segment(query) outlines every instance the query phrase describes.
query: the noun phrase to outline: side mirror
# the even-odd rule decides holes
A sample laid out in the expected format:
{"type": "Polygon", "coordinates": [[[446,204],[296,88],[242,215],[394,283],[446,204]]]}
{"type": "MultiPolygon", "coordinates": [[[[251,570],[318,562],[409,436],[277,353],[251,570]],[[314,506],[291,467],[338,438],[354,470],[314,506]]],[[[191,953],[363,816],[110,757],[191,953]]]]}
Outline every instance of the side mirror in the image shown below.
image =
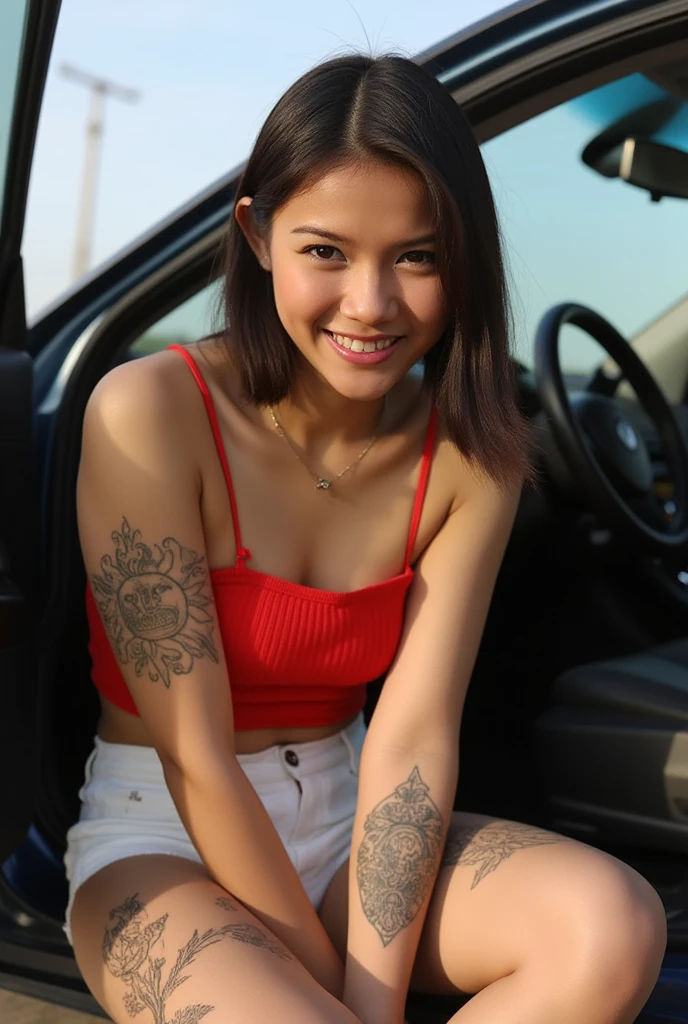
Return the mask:
{"type": "Polygon", "coordinates": [[[664,197],[688,199],[688,152],[642,138],[627,137],[622,141],[617,141],[605,147],[590,144],[581,157],[592,169],[607,177],[619,177],[630,184],[648,191],[653,201],[658,201],[664,197]]]}

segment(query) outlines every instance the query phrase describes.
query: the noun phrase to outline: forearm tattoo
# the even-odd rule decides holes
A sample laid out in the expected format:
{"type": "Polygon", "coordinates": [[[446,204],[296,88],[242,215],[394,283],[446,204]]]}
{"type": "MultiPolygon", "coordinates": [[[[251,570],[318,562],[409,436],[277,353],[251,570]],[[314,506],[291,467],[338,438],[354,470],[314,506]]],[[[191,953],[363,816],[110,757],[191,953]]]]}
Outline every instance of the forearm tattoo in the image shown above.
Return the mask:
{"type": "Polygon", "coordinates": [[[495,820],[485,823],[453,823],[449,831],[442,861],[442,867],[461,866],[475,866],[476,870],[471,885],[472,890],[505,860],[521,849],[566,841],[566,837],[534,826],[506,820],[495,820]]]}
{"type": "MultiPolygon", "coordinates": [[[[201,934],[196,929],[187,943],[180,949],[164,983],[161,979],[167,958],[152,955],[151,950],[163,937],[169,915],[165,913],[150,924],[144,906],[135,893],[110,912],[102,944],[103,960],[109,972],[127,985],[129,990],[124,997],[124,1004],[129,1016],[134,1017],[146,1009],[151,1011],[154,1024],[195,1024],[216,1007],[206,1003],[191,1004],[176,1013],[170,1023],[165,1012],[167,1000],[175,990],[191,977],[184,973],[204,950],[227,936],[239,942],[263,949],[283,960],[295,960],[288,950],[256,926],[249,923],[230,924],[217,928],[209,928],[201,934]]],[[[239,907],[222,896],[215,901],[222,909],[239,911],[239,907]]]]}
{"type": "Polygon", "coordinates": [[[100,561],[101,575],[91,574],[92,591],[116,656],[122,664],[134,663],[136,675],[140,677],[146,671],[151,681],[162,680],[166,688],[170,687],[172,675],[189,674],[196,659],[207,657],[217,664],[218,654],[213,642],[213,619],[205,609],[213,600],[204,558],[169,536],[152,548],[141,540],[140,531],[131,529],[127,520],[123,518],[121,532],[112,531],[115,555],[105,554],[100,561]]]}
{"type": "Polygon", "coordinates": [[[407,780],[395,788],[393,793],[377,804],[364,822],[364,836],[358,849],[356,862],[357,880],[362,907],[366,917],[376,930],[385,947],[413,921],[434,883],[438,864],[444,828],[442,816],[429,795],[429,788],[422,780],[418,767],[414,767],[407,780]]]}

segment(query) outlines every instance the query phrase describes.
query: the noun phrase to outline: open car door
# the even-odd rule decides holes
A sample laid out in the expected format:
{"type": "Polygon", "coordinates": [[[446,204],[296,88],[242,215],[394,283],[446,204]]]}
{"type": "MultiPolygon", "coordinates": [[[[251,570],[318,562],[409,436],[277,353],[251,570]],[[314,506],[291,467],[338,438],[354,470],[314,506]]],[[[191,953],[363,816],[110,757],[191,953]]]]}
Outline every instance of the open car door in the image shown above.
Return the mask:
{"type": "Polygon", "coordinates": [[[38,593],[38,508],[32,424],[33,365],[26,348],[26,322],[21,245],[29,178],[41,100],[61,0],[2,0],[0,7],[0,780],[0,862],[22,841],[32,817],[35,767],[38,593]]]}

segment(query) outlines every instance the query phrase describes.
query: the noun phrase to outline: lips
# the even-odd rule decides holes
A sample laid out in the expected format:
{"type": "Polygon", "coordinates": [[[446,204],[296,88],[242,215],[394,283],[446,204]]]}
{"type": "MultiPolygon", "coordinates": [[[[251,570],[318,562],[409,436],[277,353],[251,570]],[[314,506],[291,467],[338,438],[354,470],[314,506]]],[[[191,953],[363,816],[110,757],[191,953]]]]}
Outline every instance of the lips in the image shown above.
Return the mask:
{"type": "Polygon", "coordinates": [[[399,343],[404,336],[366,341],[359,339],[353,339],[324,330],[324,334],[334,351],[342,358],[348,362],[360,365],[376,364],[389,358],[395,353],[399,343]]]}

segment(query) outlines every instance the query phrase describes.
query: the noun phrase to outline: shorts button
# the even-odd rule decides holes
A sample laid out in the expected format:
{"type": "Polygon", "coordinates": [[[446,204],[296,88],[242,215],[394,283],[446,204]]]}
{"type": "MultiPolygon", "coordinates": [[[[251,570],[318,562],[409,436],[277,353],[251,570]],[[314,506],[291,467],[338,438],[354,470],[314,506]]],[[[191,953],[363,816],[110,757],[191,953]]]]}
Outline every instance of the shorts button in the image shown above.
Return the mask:
{"type": "Polygon", "coordinates": [[[292,750],[290,749],[285,752],[285,759],[288,764],[295,767],[299,764],[299,759],[297,754],[292,750]]]}

